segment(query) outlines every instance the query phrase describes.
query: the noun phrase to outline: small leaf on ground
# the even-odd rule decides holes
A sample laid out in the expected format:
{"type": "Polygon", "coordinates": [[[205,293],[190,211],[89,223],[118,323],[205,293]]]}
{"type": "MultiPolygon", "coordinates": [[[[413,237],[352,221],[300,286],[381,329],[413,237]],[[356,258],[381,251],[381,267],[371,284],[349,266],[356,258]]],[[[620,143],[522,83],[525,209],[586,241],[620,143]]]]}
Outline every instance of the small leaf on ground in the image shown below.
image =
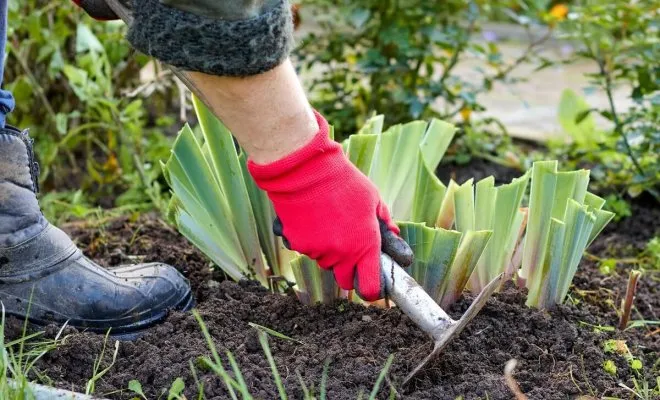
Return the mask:
{"type": "Polygon", "coordinates": [[[130,390],[135,393],[140,395],[145,399],[147,398],[146,397],[143,392],[141,384],[138,380],[131,380],[128,385],[129,390],[130,390]]]}

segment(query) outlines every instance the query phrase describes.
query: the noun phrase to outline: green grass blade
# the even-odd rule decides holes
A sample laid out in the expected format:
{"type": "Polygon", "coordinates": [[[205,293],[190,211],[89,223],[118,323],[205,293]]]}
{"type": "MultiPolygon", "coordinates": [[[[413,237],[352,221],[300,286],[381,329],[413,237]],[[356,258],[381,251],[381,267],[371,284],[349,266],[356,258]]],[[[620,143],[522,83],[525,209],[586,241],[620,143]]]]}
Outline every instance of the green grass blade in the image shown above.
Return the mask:
{"type": "Polygon", "coordinates": [[[95,383],[111,370],[115,363],[118,355],[119,347],[119,341],[115,341],[114,350],[111,360],[108,366],[104,369],[100,371],[98,370],[103,359],[107,341],[109,336],[110,331],[109,330],[107,335],[106,335],[102,350],[95,364],[94,369],[94,373],[92,377],[86,384],[86,390],[85,394],[90,395],[95,392],[95,383]]]}
{"type": "Polygon", "coordinates": [[[298,340],[294,339],[281,333],[274,330],[261,325],[255,323],[249,322],[248,325],[256,329],[264,332],[272,336],[285,340],[292,341],[301,344],[303,343],[298,340]]]}
{"type": "Polygon", "coordinates": [[[299,383],[303,392],[303,399],[306,400],[314,400],[314,398],[312,394],[306,384],[299,371],[300,370],[296,370],[296,374],[299,381],[299,383]]]}
{"type": "Polygon", "coordinates": [[[378,392],[380,388],[385,377],[389,371],[394,359],[394,355],[390,355],[388,358],[384,367],[381,371],[373,388],[370,395],[369,400],[376,400],[378,392]]]}
{"type": "Polygon", "coordinates": [[[225,354],[227,357],[235,377],[236,377],[236,382],[243,397],[243,399],[249,399],[252,397],[249,392],[249,390],[239,366],[231,352],[227,350],[225,354]]]}
{"type": "MultiPolygon", "coordinates": [[[[193,309],[192,313],[199,325],[208,347],[214,360],[206,359],[206,363],[223,381],[233,400],[238,400],[234,390],[235,388],[239,390],[246,389],[241,387],[238,382],[231,378],[223,366],[215,345],[206,325],[197,309],[193,309]]],[[[246,391],[242,393],[245,399],[249,399],[249,393],[246,391]]]]}
{"type": "Polygon", "coordinates": [[[444,280],[441,291],[440,296],[436,298],[441,307],[445,308],[452,304],[459,298],[485,249],[492,235],[492,231],[468,231],[463,234],[459,248],[452,264],[448,275],[444,280]]]}
{"type": "Polygon", "coordinates": [[[475,220],[474,191],[473,179],[469,179],[455,191],[454,196],[455,221],[456,229],[460,232],[465,232],[474,230],[475,220]]]}
{"type": "Polygon", "coordinates": [[[549,234],[551,217],[554,203],[557,179],[557,161],[542,161],[533,163],[532,172],[532,180],[529,204],[528,224],[523,253],[521,276],[528,281],[536,279],[536,273],[542,266],[544,260],[547,242],[549,234]]]}
{"type": "Polygon", "coordinates": [[[280,375],[271,352],[268,342],[268,337],[266,333],[259,331],[259,340],[265,355],[269,363],[281,400],[287,400],[287,395],[280,375]]]}
{"type": "MultiPolygon", "coordinates": [[[[204,395],[204,385],[199,379],[197,372],[193,363],[192,360],[189,360],[189,368],[198,393],[197,398],[199,400],[203,400],[205,396],[204,395]]],[[[142,397],[146,400],[146,395],[145,397],[142,393],[142,397]]]]}
{"type": "Polygon", "coordinates": [[[22,343],[29,341],[35,338],[43,335],[45,333],[42,331],[38,332],[36,332],[22,336],[21,338],[13,340],[14,341],[6,342],[5,345],[7,347],[11,347],[16,345],[22,343]]]}
{"type": "Polygon", "coordinates": [[[213,357],[215,363],[221,365],[221,360],[218,353],[214,343],[202,318],[201,315],[197,309],[192,309],[192,313],[195,318],[200,326],[200,328],[210,350],[213,357]]]}
{"type": "Polygon", "coordinates": [[[330,359],[327,359],[325,363],[324,362],[324,367],[322,372],[322,376],[320,388],[320,400],[326,400],[327,396],[327,382],[329,371],[330,359]]]}

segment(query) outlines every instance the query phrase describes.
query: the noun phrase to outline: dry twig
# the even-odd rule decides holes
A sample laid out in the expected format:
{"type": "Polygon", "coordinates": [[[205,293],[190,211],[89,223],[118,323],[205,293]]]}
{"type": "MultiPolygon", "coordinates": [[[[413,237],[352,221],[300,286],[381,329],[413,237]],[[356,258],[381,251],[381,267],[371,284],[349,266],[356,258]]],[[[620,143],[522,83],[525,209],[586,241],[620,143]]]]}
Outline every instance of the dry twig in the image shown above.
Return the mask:
{"type": "Polygon", "coordinates": [[[517,382],[513,376],[513,372],[518,362],[514,359],[510,359],[506,364],[504,370],[505,378],[507,385],[512,392],[515,396],[516,400],[528,400],[528,398],[521,390],[517,382]]]}

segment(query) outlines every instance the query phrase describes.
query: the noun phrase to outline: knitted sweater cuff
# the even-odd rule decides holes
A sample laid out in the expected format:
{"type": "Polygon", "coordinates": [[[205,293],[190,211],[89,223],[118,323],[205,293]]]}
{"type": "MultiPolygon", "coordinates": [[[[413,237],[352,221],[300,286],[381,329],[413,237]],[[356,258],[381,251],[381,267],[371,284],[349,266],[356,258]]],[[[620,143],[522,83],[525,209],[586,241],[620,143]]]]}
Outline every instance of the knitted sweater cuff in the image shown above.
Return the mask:
{"type": "Polygon", "coordinates": [[[225,20],[198,15],[164,5],[158,0],[136,0],[132,2],[134,21],[129,30],[127,38],[134,48],[141,52],[179,69],[223,76],[247,76],[259,74],[271,70],[280,64],[288,57],[293,45],[293,18],[288,0],[279,0],[276,5],[262,14],[252,18],[237,20],[225,20]]]}

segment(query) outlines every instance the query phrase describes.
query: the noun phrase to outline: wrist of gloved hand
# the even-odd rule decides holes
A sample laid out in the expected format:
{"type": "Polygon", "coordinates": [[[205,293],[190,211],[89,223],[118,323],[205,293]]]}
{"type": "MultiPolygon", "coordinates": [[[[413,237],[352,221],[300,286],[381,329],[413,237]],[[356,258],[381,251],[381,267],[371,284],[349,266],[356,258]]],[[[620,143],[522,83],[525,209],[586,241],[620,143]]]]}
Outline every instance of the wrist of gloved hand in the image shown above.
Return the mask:
{"type": "Polygon", "coordinates": [[[257,185],[268,193],[278,218],[274,227],[275,233],[283,236],[289,248],[316,260],[321,268],[332,270],[339,287],[348,290],[355,289],[362,298],[369,301],[377,300],[384,296],[380,264],[381,249],[405,267],[412,263],[412,252],[405,242],[398,237],[399,231],[373,183],[352,164],[344,154],[341,145],[329,139],[328,122],[316,111],[319,131],[312,141],[289,156],[270,164],[260,165],[249,160],[248,168],[257,185]]]}
{"type": "MultiPolygon", "coordinates": [[[[127,39],[134,48],[165,63],[185,71],[201,72],[213,75],[241,77],[255,75],[271,70],[282,63],[289,56],[293,41],[293,18],[288,0],[190,0],[131,0],[131,7],[134,20],[129,28],[127,39]]],[[[103,0],[73,0],[95,18],[104,20],[117,18],[103,0]]]]}

